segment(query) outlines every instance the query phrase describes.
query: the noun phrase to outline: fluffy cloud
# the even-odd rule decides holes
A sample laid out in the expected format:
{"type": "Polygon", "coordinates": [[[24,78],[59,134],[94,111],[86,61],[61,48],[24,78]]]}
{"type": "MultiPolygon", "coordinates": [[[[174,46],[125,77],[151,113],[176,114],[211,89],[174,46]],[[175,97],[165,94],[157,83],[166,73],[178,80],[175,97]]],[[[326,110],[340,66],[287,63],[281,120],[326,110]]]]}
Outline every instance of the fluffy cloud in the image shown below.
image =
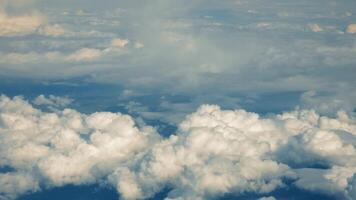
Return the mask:
{"type": "MultiPolygon", "coordinates": [[[[336,118],[321,116],[312,110],[296,110],[271,117],[262,117],[255,113],[251,113],[244,110],[222,110],[216,105],[203,105],[195,112],[187,116],[179,125],[177,133],[163,139],[152,127],[143,125],[137,126],[130,116],[118,113],[102,112],[84,114],[71,109],[57,110],[47,112],[37,109],[20,97],[9,98],[5,96],[0,96],[0,166],[7,166],[13,168],[12,172],[0,173],[0,198],[12,199],[24,193],[38,191],[40,186],[53,187],[69,184],[89,184],[104,181],[113,185],[124,199],[144,199],[152,196],[168,185],[173,189],[168,194],[167,199],[209,199],[228,193],[240,194],[251,192],[266,196],[277,188],[288,187],[289,182],[300,188],[352,199],[354,195],[356,164],[356,120],[345,112],[339,112],[336,118]],[[313,167],[321,163],[325,168],[313,167]]],[[[35,102],[49,104],[61,101],[54,97],[39,96],[35,102]]],[[[261,199],[274,199],[274,197],[264,197],[261,199]]]]}
{"type": "Polygon", "coordinates": [[[34,170],[37,170],[46,180],[51,186],[58,186],[69,183],[74,184],[91,183],[96,181],[113,172],[116,167],[129,161],[134,157],[143,152],[159,137],[152,128],[148,127],[137,128],[134,124],[133,120],[128,116],[112,113],[95,113],[91,115],[84,115],[73,110],[67,109],[53,113],[45,113],[32,107],[29,103],[18,97],[11,99],[1,95],[0,104],[0,119],[1,123],[0,132],[0,142],[1,146],[0,163],[1,166],[10,166],[17,171],[0,175],[7,179],[1,179],[0,183],[1,193],[2,197],[14,196],[25,191],[35,191],[39,189],[32,184],[27,184],[26,179],[22,180],[22,173],[29,174],[33,183],[41,181],[41,177],[37,176],[34,170]],[[21,188],[17,190],[18,184],[21,184],[21,188]]]}
{"type": "Polygon", "coordinates": [[[21,172],[11,173],[0,173],[0,199],[12,199],[16,198],[18,194],[22,194],[22,193],[38,191],[40,189],[38,181],[30,174],[21,172]]]}

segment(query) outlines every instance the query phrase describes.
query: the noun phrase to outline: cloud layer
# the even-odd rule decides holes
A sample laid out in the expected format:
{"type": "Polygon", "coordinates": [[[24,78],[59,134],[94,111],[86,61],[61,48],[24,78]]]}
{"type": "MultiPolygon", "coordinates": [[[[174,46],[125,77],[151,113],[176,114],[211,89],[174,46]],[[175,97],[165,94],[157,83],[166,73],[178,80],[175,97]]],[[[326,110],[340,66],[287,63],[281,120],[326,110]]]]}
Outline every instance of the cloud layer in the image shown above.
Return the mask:
{"type": "Polygon", "coordinates": [[[65,1],[60,5],[52,1],[44,1],[36,4],[41,15],[40,19],[29,11],[13,13],[11,9],[0,12],[1,26],[0,35],[6,36],[6,40],[0,40],[0,54],[3,58],[0,62],[0,75],[4,76],[43,79],[66,79],[76,77],[89,76],[94,82],[103,82],[118,83],[129,89],[140,89],[145,88],[194,94],[198,92],[203,94],[212,87],[224,95],[237,92],[284,91],[301,91],[312,90],[332,93],[339,90],[352,91],[344,85],[355,87],[354,78],[349,76],[354,70],[355,62],[355,45],[353,13],[355,2],[311,1],[302,1],[298,4],[278,0],[274,3],[255,1],[208,1],[182,2],[156,0],[149,3],[144,2],[139,6],[129,1],[116,2],[109,0],[102,3],[94,2],[92,6],[82,1],[73,2],[65,1]],[[9,26],[20,31],[10,30],[9,26]],[[166,12],[174,7],[174,11],[166,12]],[[311,8],[310,13],[305,7],[311,8]],[[332,88],[329,83],[335,83],[332,88]],[[44,17],[48,18],[46,23],[44,17]]]}
{"type": "MultiPolygon", "coordinates": [[[[154,128],[141,123],[136,124],[130,116],[118,113],[102,112],[84,114],[71,109],[57,110],[46,112],[35,108],[21,97],[10,98],[6,96],[0,96],[0,167],[7,167],[13,170],[0,173],[0,199],[14,199],[22,194],[38,191],[42,189],[72,184],[76,185],[100,183],[104,182],[116,188],[122,199],[144,199],[150,197],[168,186],[172,188],[166,199],[211,199],[226,194],[240,195],[249,192],[259,194],[262,199],[275,199],[268,194],[279,188],[294,186],[314,192],[337,196],[344,199],[355,198],[356,146],[356,119],[340,110],[336,118],[321,116],[312,110],[296,110],[271,117],[262,117],[255,113],[251,113],[244,110],[221,110],[217,105],[203,105],[195,112],[187,116],[180,124],[177,132],[166,139],[160,136],[154,128]]],[[[61,98],[40,96],[36,100],[56,101],[61,98]]]]}

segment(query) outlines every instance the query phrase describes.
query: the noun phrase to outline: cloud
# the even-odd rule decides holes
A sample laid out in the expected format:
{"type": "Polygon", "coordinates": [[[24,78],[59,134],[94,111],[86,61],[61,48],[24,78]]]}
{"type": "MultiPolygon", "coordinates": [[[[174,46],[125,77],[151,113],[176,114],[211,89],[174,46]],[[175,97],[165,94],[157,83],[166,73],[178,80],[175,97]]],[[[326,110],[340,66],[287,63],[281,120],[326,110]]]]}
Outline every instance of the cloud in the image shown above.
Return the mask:
{"type": "Polygon", "coordinates": [[[66,97],[60,97],[52,95],[50,95],[47,97],[44,95],[40,95],[34,99],[33,102],[36,105],[43,105],[48,106],[52,108],[63,108],[71,104],[74,100],[70,98],[66,97]]]}
{"type": "Polygon", "coordinates": [[[44,16],[38,13],[34,13],[26,15],[18,16],[8,16],[4,11],[3,13],[0,9],[0,36],[18,36],[30,34],[35,33],[39,27],[43,25],[45,22],[44,16]]]}
{"type": "MultiPolygon", "coordinates": [[[[156,186],[169,184],[174,186],[168,197],[172,199],[205,199],[230,192],[241,193],[248,192],[267,193],[285,185],[281,179],[294,179],[294,174],[286,165],[263,158],[266,153],[277,147],[276,144],[284,139],[278,133],[269,140],[268,130],[276,127],[269,121],[258,120],[257,115],[243,111],[222,111],[216,106],[205,105],[199,108],[197,112],[190,115],[181,123],[179,133],[156,145],[139,165],[139,170],[130,169],[136,184],[141,192],[137,194],[131,199],[146,198],[158,191],[156,186]],[[246,129],[247,126],[257,125],[260,129],[246,129]],[[259,134],[265,127],[267,131],[266,135],[259,134]]],[[[114,175],[114,179],[119,184],[122,180],[121,170],[128,169],[120,169],[114,175]]],[[[133,194],[125,194],[119,185],[117,188],[125,197],[133,194]]]]}
{"type": "Polygon", "coordinates": [[[351,199],[355,199],[356,197],[356,176],[354,173],[353,177],[349,178],[348,181],[348,186],[347,191],[348,189],[348,195],[350,198],[351,199]]]}
{"type": "MultiPolygon", "coordinates": [[[[1,73],[12,77],[43,78],[52,80],[88,76],[95,82],[108,82],[118,84],[131,90],[149,89],[194,95],[204,95],[212,88],[223,96],[239,93],[286,92],[301,92],[306,90],[329,91],[344,84],[355,85],[350,76],[355,62],[355,46],[352,38],[345,34],[336,34],[335,30],[342,30],[341,24],[349,24],[348,17],[342,18],[329,11],[334,9],[328,4],[323,4],[323,10],[312,6],[306,1],[300,2],[303,6],[293,9],[291,3],[283,4],[279,9],[273,6],[269,9],[252,1],[237,5],[231,2],[216,2],[206,5],[202,1],[177,3],[172,1],[164,3],[156,1],[141,7],[129,2],[123,2],[119,8],[115,5],[106,10],[105,15],[100,14],[99,3],[88,6],[96,9],[87,9],[80,6],[82,2],[71,2],[67,1],[56,9],[55,2],[42,2],[50,23],[45,23],[38,28],[36,36],[42,43],[33,42],[31,37],[20,37],[21,41],[26,42],[27,47],[22,49],[9,47],[12,41],[8,40],[1,50],[1,73]],[[316,37],[310,37],[304,30],[316,30],[323,29],[323,33],[316,37]],[[58,52],[61,56],[49,62],[45,55],[49,52],[58,52]],[[228,13],[238,13],[235,15],[219,16],[216,12],[217,6],[228,13]],[[85,11],[85,17],[74,15],[78,9],[85,11]],[[300,7],[312,7],[313,12],[307,12],[300,7]],[[178,8],[173,12],[162,12],[172,7],[178,8]],[[326,18],[331,19],[327,24],[322,21],[326,18]],[[118,46],[110,45],[117,39],[118,46]],[[80,49],[92,49],[82,53],[80,49]],[[274,15],[283,12],[289,15],[274,15]],[[122,41],[130,41],[125,46],[122,41]],[[125,51],[125,56],[117,56],[125,51]],[[328,39],[335,38],[335,43],[328,39]],[[61,15],[64,11],[68,15],[61,15]],[[261,16],[265,16],[261,22],[261,16]],[[55,70],[60,66],[61,70],[55,70]],[[248,10],[257,11],[252,13],[248,10]],[[44,37],[50,35],[54,37],[44,37]]],[[[344,17],[345,10],[340,8],[344,17]]]]}
{"type": "Polygon", "coordinates": [[[349,24],[346,30],[346,32],[351,34],[356,33],[356,24],[349,24]]]}
{"type": "Polygon", "coordinates": [[[0,183],[6,184],[6,187],[1,187],[0,196],[4,198],[8,197],[11,199],[24,192],[38,190],[35,184],[26,184],[26,179],[22,182],[22,173],[29,174],[33,183],[45,181],[47,186],[60,186],[66,184],[77,184],[92,183],[111,173],[118,166],[123,166],[133,158],[143,153],[159,137],[151,127],[136,127],[130,116],[112,113],[95,113],[91,115],[87,115],[68,109],[54,113],[46,113],[32,107],[29,103],[18,97],[11,99],[5,96],[0,97],[0,119],[1,123],[0,136],[1,149],[0,166],[10,166],[15,169],[15,172],[0,174],[7,179],[1,179],[0,183]],[[22,184],[22,189],[18,189],[18,184],[22,184]],[[89,139],[84,139],[87,135],[89,139]]]}
{"type": "Polygon", "coordinates": [[[29,192],[34,192],[40,190],[40,187],[38,182],[32,175],[27,173],[19,172],[14,173],[10,172],[11,173],[6,173],[4,174],[0,173],[0,199],[14,199],[16,198],[18,194],[23,194],[29,192]]]}
{"type": "Polygon", "coordinates": [[[138,49],[145,47],[143,46],[145,45],[139,42],[135,42],[134,47],[138,49]]]}
{"type": "Polygon", "coordinates": [[[353,112],[356,106],[354,103],[356,99],[356,94],[352,92],[345,92],[350,90],[348,89],[339,89],[339,90],[328,94],[328,93],[317,92],[312,90],[311,91],[307,91],[302,94],[300,98],[300,105],[302,108],[313,109],[322,114],[331,115],[335,115],[339,110],[343,110],[348,112],[351,113],[353,112]]]}
{"type": "Polygon", "coordinates": [[[111,41],[111,45],[115,47],[119,47],[121,48],[126,46],[129,42],[129,40],[125,39],[116,38],[111,41]]]}
{"type": "Polygon", "coordinates": [[[32,4],[33,6],[37,0],[15,0],[11,1],[5,0],[0,0],[0,36],[10,37],[17,36],[24,36],[32,34],[39,34],[47,36],[58,36],[63,35],[69,31],[66,30],[58,24],[50,24],[46,15],[36,10],[26,14],[22,13],[22,8],[30,9],[32,4]],[[8,14],[12,12],[17,14],[8,14]],[[16,12],[16,10],[20,10],[20,12],[16,12]],[[7,8],[12,8],[12,10],[7,8]],[[8,11],[11,10],[11,12],[8,11]]]}
{"type": "MultiPolygon", "coordinates": [[[[300,108],[277,116],[262,116],[242,110],[223,110],[217,106],[205,105],[190,115],[184,116],[202,102],[211,101],[211,96],[202,97],[191,104],[161,102],[161,110],[156,112],[136,103],[126,105],[130,112],[151,120],[160,119],[178,124],[179,130],[169,138],[161,138],[152,127],[135,125],[132,118],[123,114],[99,112],[87,115],[71,109],[57,110],[67,106],[65,103],[49,111],[34,108],[22,98],[2,98],[1,111],[0,165],[13,167],[15,171],[3,176],[7,186],[0,193],[10,199],[27,192],[40,190],[43,186],[54,187],[70,184],[87,184],[104,181],[115,187],[124,199],[148,198],[168,185],[172,190],[166,199],[210,199],[227,193],[242,194],[246,192],[256,193],[270,200],[269,192],[291,185],[307,190],[354,199],[355,147],[355,120],[352,113],[355,107],[353,72],[355,48],[352,37],[331,31],[342,29],[336,21],[344,23],[344,19],[334,17],[330,14],[286,9],[284,16],[275,16],[275,10],[265,9],[251,1],[242,3],[237,9],[229,4],[210,7],[201,3],[174,5],[176,9],[173,13],[160,12],[172,7],[172,2],[164,3],[154,2],[156,6],[137,8],[135,6],[123,9],[124,17],[106,14],[103,18],[90,11],[82,12],[74,19],[71,11],[65,16],[50,15],[55,21],[52,25],[42,23],[29,31],[7,35],[23,35],[38,33],[45,41],[56,45],[32,45],[20,50],[14,50],[5,46],[2,50],[1,73],[53,79],[94,74],[94,81],[115,82],[127,88],[121,97],[128,100],[140,94],[141,88],[188,94],[188,99],[205,93],[225,97],[215,101],[223,104],[238,92],[303,92],[300,108]],[[324,32],[317,37],[305,37],[305,28],[315,32],[324,32]],[[216,7],[228,12],[222,16],[216,13],[216,7]],[[202,11],[212,16],[201,18],[196,15],[202,11]],[[21,190],[14,190],[20,182],[24,183],[21,190]],[[332,19],[325,25],[321,19],[325,18],[332,19]],[[125,34],[130,35],[129,39],[117,38],[125,34]],[[120,26],[114,23],[108,22],[120,19],[120,26]],[[334,42],[328,42],[330,37],[335,38],[334,42]],[[31,187],[27,182],[33,182],[35,187],[31,187]],[[125,57],[117,57],[126,51],[125,57]],[[24,182],[17,177],[25,177],[24,182]],[[58,40],[61,35],[66,38],[58,40]]],[[[62,101],[50,96],[37,97],[32,103],[44,106],[60,105],[62,101]]],[[[352,23],[346,31],[352,33],[352,23]]],[[[7,20],[14,17],[6,14],[7,20]]]]}
{"type": "Polygon", "coordinates": [[[38,0],[1,0],[0,2],[0,6],[13,6],[18,7],[27,6],[35,3],[38,0]]]}
{"type": "MultiPolygon", "coordinates": [[[[168,193],[167,199],[212,199],[227,193],[232,193],[238,196],[247,192],[266,196],[278,188],[289,187],[290,183],[302,189],[353,199],[354,191],[353,175],[356,171],[356,119],[344,112],[340,112],[336,118],[321,116],[312,110],[295,110],[274,116],[264,117],[242,110],[222,110],[216,105],[203,105],[195,112],[187,116],[179,125],[177,132],[168,138],[163,138],[151,127],[143,124],[137,125],[130,116],[112,112],[98,112],[91,114],[84,114],[72,109],[57,110],[46,112],[35,108],[21,97],[12,97],[0,96],[0,166],[12,167],[14,171],[0,174],[0,198],[13,199],[24,193],[39,191],[43,185],[47,188],[62,186],[68,184],[90,184],[104,181],[115,187],[123,199],[144,199],[152,196],[168,185],[173,189],[168,193]],[[312,167],[321,163],[328,167],[324,169],[312,167]]],[[[63,101],[56,97],[39,96],[34,102],[48,104],[63,101]]],[[[270,200],[274,197],[264,197],[270,200]]]]}
{"type": "Polygon", "coordinates": [[[308,26],[311,31],[316,32],[321,32],[324,30],[317,24],[309,24],[308,26]]]}
{"type": "Polygon", "coordinates": [[[264,197],[257,199],[260,200],[275,200],[277,199],[271,196],[269,197],[264,197]]]}
{"type": "Polygon", "coordinates": [[[60,36],[66,34],[68,31],[58,24],[53,24],[55,25],[47,25],[43,27],[42,26],[39,30],[39,33],[47,36],[60,36]]]}
{"type": "Polygon", "coordinates": [[[43,63],[57,61],[62,57],[62,54],[58,52],[46,52],[42,53],[36,52],[30,52],[26,53],[13,53],[3,54],[1,55],[3,59],[0,62],[4,64],[10,64],[14,65],[21,64],[43,63]]]}
{"type": "Polygon", "coordinates": [[[80,49],[68,56],[67,59],[71,61],[90,61],[95,60],[101,57],[102,56],[102,52],[98,49],[92,48],[84,48],[80,49]]]}

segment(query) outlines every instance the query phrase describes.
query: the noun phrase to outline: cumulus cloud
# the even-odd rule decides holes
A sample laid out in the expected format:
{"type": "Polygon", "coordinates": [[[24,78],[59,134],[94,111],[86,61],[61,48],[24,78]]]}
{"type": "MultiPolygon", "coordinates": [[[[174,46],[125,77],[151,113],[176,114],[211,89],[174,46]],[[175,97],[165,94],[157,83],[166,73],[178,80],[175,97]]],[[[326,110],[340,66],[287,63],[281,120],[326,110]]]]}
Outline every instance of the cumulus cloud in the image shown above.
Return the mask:
{"type": "MultiPolygon", "coordinates": [[[[168,193],[167,199],[210,199],[227,193],[242,194],[247,192],[267,194],[278,188],[288,187],[288,181],[300,188],[353,199],[354,195],[356,164],[356,119],[344,112],[340,112],[336,118],[321,116],[312,110],[296,110],[271,117],[262,117],[255,113],[251,113],[244,110],[222,110],[216,105],[203,105],[195,112],[187,116],[179,125],[178,132],[164,139],[151,127],[142,124],[138,126],[130,116],[118,113],[102,112],[84,114],[71,109],[57,110],[46,112],[35,108],[21,97],[12,97],[0,96],[0,166],[7,166],[15,169],[10,172],[0,173],[0,197],[4,199],[13,199],[24,193],[39,191],[41,186],[56,187],[68,184],[89,184],[104,181],[116,188],[123,199],[144,199],[152,196],[168,185],[173,189],[168,193]],[[328,167],[323,169],[312,166],[321,163],[328,167]]],[[[68,103],[57,97],[38,96],[33,103],[50,105],[68,103]]],[[[264,199],[275,199],[264,194],[264,199]]]]}
{"type": "Polygon", "coordinates": [[[14,173],[10,172],[11,173],[0,173],[0,199],[14,199],[16,198],[18,194],[22,194],[28,192],[34,192],[40,190],[39,183],[32,175],[28,173],[18,172],[14,173]]]}
{"type": "MultiPolygon", "coordinates": [[[[259,120],[257,115],[243,111],[222,111],[216,106],[204,105],[197,112],[190,115],[180,124],[179,133],[154,146],[149,153],[139,164],[139,170],[131,170],[134,182],[141,192],[133,194],[122,191],[120,186],[117,187],[118,191],[133,199],[146,198],[158,191],[157,187],[168,184],[173,185],[173,189],[167,196],[171,199],[206,199],[230,192],[240,193],[247,192],[267,193],[284,186],[283,179],[291,179],[295,178],[294,174],[287,165],[273,161],[265,157],[267,152],[273,151],[279,143],[283,141],[282,132],[277,132],[273,139],[269,140],[270,131],[277,129],[270,120],[259,120]],[[262,130],[266,130],[266,134],[262,135],[262,130]]],[[[118,185],[121,181],[121,170],[127,171],[121,168],[113,177],[118,185]]]]}
{"type": "Polygon", "coordinates": [[[74,110],[67,109],[53,113],[46,113],[34,108],[27,102],[19,97],[12,99],[1,95],[0,102],[0,142],[1,146],[0,165],[13,167],[16,171],[2,174],[0,192],[1,197],[6,199],[28,191],[35,191],[39,188],[33,183],[45,181],[40,177],[44,177],[48,186],[60,186],[66,184],[75,184],[92,183],[112,173],[117,166],[126,166],[135,156],[139,157],[159,137],[152,127],[136,127],[131,117],[115,113],[95,113],[91,115],[85,115],[74,110]],[[29,174],[23,177],[22,174],[29,174]]]}

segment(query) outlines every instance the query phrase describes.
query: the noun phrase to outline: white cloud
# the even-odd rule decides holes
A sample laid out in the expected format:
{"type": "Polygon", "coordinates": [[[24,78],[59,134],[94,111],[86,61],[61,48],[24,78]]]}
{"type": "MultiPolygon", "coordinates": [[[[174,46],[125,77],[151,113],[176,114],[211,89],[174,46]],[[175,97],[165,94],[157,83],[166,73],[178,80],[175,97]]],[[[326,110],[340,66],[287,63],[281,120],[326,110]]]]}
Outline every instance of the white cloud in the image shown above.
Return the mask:
{"type": "MultiPolygon", "coordinates": [[[[169,193],[167,199],[209,199],[227,193],[241,194],[247,192],[266,194],[278,188],[287,186],[285,180],[294,181],[296,186],[308,190],[352,198],[354,184],[352,178],[356,171],[355,147],[356,143],[356,120],[345,112],[340,112],[336,118],[321,116],[312,110],[296,110],[275,116],[264,117],[242,110],[222,110],[216,105],[203,105],[195,112],[189,115],[180,123],[177,133],[165,139],[160,137],[151,126],[136,126],[133,119],[129,116],[118,113],[102,112],[84,114],[74,110],[68,109],[45,112],[35,108],[26,101],[19,97],[11,99],[5,96],[0,96],[0,166],[9,166],[16,171],[1,174],[0,185],[6,185],[0,189],[1,198],[12,199],[24,193],[39,190],[41,185],[48,187],[61,186],[67,184],[88,184],[104,181],[113,185],[124,199],[137,199],[150,197],[168,185],[173,189],[169,193]],[[320,162],[330,165],[331,169],[314,169],[309,166],[320,162]],[[297,163],[299,169],[294,169],[297,163]]],[[[33,102],[47,105],[68,103],[57,97],[40,96],[33,102]]]]}
{"type": "Polygon", "coordinates": [[[15,199],[19,193],[20,194],[21,194],[29,192],[34,192],[39,190],[40,189],[38,181],[31,175],[27,173],[19,172],[14,173],[10,172],[11,173],[0,173],[0,199],[15,199]]]}
{"type": "Polygon", "coordinates": [[[141,153],[142,153],[159,137],[152,128],[148,127],[137,128],[134,124],[133,120],[128,116],[111,113],[95,113],[91,115],[84,115],[73,110],[67,109],[53,113],[46,113],[33,108],[30,104],[19,97],[12,99],[2,95],[0,98],[0,145],[0,165],[10,166],[17,171],[11,173],[0,174],[8,179],[1,179],[0,184],[6,184],[6,187],[0,187],[0,198],[9,196],[13,197],[24,192],[38,190],[35,183],[43,181],[41,177],[33,173],[33,169],[37,168],[39,173],[48,180],[47,186],[60,186],[68,183],[77,184],[94,182],[113,172],[116,167],[122,165],[141,153]],[[30,174],[33,180],[30,184],[26,184],[26,182],[18,179],[23,173],[30,174]],[[87,141],[81,136],[89,134],[87,141]],[[19,183],[23,189],[19,189],[19,183]]]}

